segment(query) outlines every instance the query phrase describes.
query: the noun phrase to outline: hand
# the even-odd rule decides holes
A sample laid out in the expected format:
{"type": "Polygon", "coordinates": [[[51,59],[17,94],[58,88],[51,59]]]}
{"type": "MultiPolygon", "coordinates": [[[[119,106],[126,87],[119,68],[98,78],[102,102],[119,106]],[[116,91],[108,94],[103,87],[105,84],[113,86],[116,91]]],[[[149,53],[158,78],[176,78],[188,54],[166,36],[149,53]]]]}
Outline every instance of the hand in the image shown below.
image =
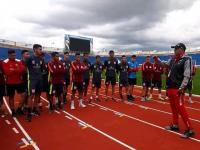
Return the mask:
{"type": "Polygon", "coordinates": [[[178,91],[178,95],[183,95],[184,93],[184,88],[179,88],[178,91]]]}

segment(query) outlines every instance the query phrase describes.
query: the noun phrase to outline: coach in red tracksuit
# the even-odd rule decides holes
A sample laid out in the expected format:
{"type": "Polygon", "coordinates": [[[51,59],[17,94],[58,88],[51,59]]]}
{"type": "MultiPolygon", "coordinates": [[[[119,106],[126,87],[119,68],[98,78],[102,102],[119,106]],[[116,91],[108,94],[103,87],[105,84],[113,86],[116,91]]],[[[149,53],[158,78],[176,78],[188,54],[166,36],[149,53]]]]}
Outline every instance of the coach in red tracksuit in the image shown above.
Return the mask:
{"type": "Polygon", "coordinates": [[[58,106],[61,110],[62,108],[61,103],[63,103],[63,89],[65,85],[65,81],[64,77],[65,73],[65,68],[62,61],[59,60],[59,54],[58,52],[54,52],[50,55],[52,56],[52,60],[48,63],[48,67],[50,75],[49,81],[50,85],[49,94],[51,95],[50,98],[50,110],[54,109],[53,108],[52,105],[53,99],[53,95],[55,95],[58,99],[58,106]]]}
{"type": "Polygon", "coordinates": [[[83,103],[83,98],[82,100],[83,94],[83,75],[84,71],[88,70],[87,69],[87,66],[86,66],[81,62],[80,57],[80,53],[76,53],[75,56],[76,57],[74,61],[71,62],[72,74],[72,88],[71,105],[71,109],[75,109],[74,104],[74,102],[76,90],[78,90],[79,96],[79,106],[82,107],[86,107],[83,103]]]}
{"type": "Polygon", "coordinates": [[[3,70],[3,62],[4,61],[0,60],[0,115],[3,111],[3,107],[2,109],[3,101],[3,97],[5,94],[5,84],[3,70]]]}
{"type": "Polygon", "coordinates": [[[153,65],[150,61],[150,56],[148,56],[147,55],[146,60],[142,65],[142,80],[143,90],[142,97],[141,101],[145,101],[148,100],[148,95],[149,87],[151,87],[152,77],[153,69],[153,65]]]}
{"type": "Polygon", "coordinates": [[[170,60],[167,64],[169,68],[169,72],[167,82],[167,86],[168,94],[172,111],[173,117],[173,124],[170,124],[172,125],[166,127],[167,130],[178,131],[179,129],[178,122],[179,114],[181,117],[186,127],[186,130],[182,136],[182,137],[187,138],[195,135],[191,125],[187,112],[184,105],[184,92],[187,86],[191,79],[192,74],[191,70],[192,66],[192,62],[190,57],[185,55],[186,46],[182,43],[178,43],[176,46],[172,46],[172,48],[174,48],[175,57],[170,60]]]}
{"type": "Polygon", "coordinates": [[[9,50],[8,53],[8,59],[4,60],[3,65],[3,70],[5,75],[7,91],[7,96],[9,97],[9,101],[10,107],[12,111],[12,116],[16,116],[16,113],[14,107],[14,99],[15,91],[16,91],[21,94],[21,99],[24,99],[25,93],[25,89],[21,87],[23,87],[23,75],[25,71],[25,67],[21,61],[16,59],[15,60],[16,55],[14,50],[9,50]]]}

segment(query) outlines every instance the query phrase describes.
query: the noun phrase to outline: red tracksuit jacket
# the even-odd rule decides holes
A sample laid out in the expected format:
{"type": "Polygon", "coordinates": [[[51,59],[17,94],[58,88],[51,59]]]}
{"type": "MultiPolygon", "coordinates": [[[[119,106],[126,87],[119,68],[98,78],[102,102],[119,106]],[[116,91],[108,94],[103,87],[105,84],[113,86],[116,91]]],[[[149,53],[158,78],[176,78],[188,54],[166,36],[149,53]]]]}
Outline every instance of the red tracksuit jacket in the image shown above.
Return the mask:
{"type": "Polygon", "coordinates": [[[153,80],[156,81],[161,81],[162,79],[162,75],[164,71],[164,70],[163,66],[162,66],[158,64],[153,64],[153,80]]]}
{"type": "Polygon", "coordinates": [[[21,61],[16,59],[14,60],[7,59],[3,61],[3,69],[6,79],[6,84],[19,84],[23,83],[23,75],[26,70],[25,67],[21,61]]]}
{"type": "Polygon", "coordinates": [[[3,62],[4,61],[0,60],[0,85],[3,85],[5,83],[3,71],[3,62]]]}
{"type": "Polygon", "coordinates": [[[65,84],[64,78],[65,72],[65,68],[63,64],[63,62],[59,61],[57,62],[52,60],[52,62],[51,60],[48,64],[48,68],[50,73],[50,82],[53,84],[65,84]]]}
{"type": "Polygon", "coordinates": [[[87,67],[81,62],[79,62],[75,60],[76,61],[72,61],[71,63],[72,73],[72,82],[79,82],[79,83],[83,82],[83,74],[86,69],[87,71],[87,67]]]}

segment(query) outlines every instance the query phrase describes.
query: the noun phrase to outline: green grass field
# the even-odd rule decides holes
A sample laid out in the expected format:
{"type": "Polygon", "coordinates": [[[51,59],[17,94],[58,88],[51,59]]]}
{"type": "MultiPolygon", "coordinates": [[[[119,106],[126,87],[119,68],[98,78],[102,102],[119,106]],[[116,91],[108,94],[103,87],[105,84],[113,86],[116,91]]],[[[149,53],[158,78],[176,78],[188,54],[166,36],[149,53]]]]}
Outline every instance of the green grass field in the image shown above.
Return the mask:
{"type": "MultiPolygon", "coordinates": [[[[192,89],[193,94],[197,94],[200,95],[200,68],[198,68],[195,76],[193,80],[193,91],[192,89]]],[[[141,72],[140,70],[138,73],[137,71],[137,85],[141,85],[140,86],[142,85],[141,72]]],[[[163,77],[163,89],[165,89],[165,75],[163,75],[162,79],[163,77]]],[[[105,71],[103,74],[103,78],[105,78],[105,71]]]]}

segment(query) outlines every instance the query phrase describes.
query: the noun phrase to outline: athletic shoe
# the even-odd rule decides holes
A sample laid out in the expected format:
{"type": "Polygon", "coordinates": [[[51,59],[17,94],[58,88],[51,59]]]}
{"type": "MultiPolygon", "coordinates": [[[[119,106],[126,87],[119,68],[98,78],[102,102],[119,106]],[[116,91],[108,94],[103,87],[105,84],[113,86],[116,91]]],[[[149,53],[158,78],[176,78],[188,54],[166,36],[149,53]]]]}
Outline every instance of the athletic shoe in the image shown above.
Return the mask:
{"type": "Polygon", "coordinates": [[[26,117],[26,119],[29,123],[30,121],[31,123],[32,117],[31,113],[28,113],[26,117]]]}
{"type": "Polygon", "coordinates": [[[79,107],[83,107],[83,108],[87,106],[83,104],[83,100],[81,100],[83,99],[79,100],[79,107]]]}
{"type": "Polygon", "coordinates": [[[187,101],[191,104],[195,103],[193,102],[191,97],[189,97],[189,101],[187,101]]]}
{"type": "Polygon", "coordinates": [[[91,96],[88,102],[89,103],[91,103],[93,99],[93,97],[91,96]]]}
{"type": "Polygon", "coordinates": [[[14,109],[10,110],[12,111],[12,117],[16,117],[16,115],[17,115],[15,110],[14,109]]]}
{"type": "Polygon", "coordinates": [[[67,99],[65,97],[63,100],[63,104],[67,104],[67,99]]]}
{"type": "Polygon", "coordinates": [[[74,102],[75,101],[71,101],[71,109],[74,110],[75,109],[74,102]]]}
{"type": "Polygon", "coordinates": [[[135,100],[135,97],[131,95],[130,94],[130,98],[133,100],[135,100]]]}
{"type": "Polygon", "coordinates": [[[148,100],[152,99],[152,94],[150,94],[150,97],[149,95],[148,100]]]}
{"type": "Polygon", "coordinates": [[[166,130],[175,131],[179,131],[179,127],[176,125],[171,124],[171,125],[165,127],[166,130]]]}
{"type": "Polygon", "coordinates": [[[23,108],[18,107],[16,111],[18,115],[24,115],[24,113],[22,109],[23,108]]]}
{"type": "Polygon", "coordinates": [[[32,112],[34,112],[32,113],[39,116],[40,114],[39,110],[35,107],[34,107],[32,112]]]}
{"type": "Polygon", "coordinates": [[[147,98],[143,97],[141,99],[142,102],[146,101],[146,99],[147,98]]]}
{"type": "Polygon", "coordinates": [[[131,96],[132,95],[127,95],[127,98],[128,102],[132,102],[133,100],[131,96]]]}
{"type": "Polygon", "coordinates": [[[196,133],[192,130],[186,130],[181,136],[182,138],[186,138],[193,137],[195,134],[196,133]]]}
{"type": "Polygon", "coordinates": [[[164,101],[164,97],[163,99],[160,95],[158,99],[164,101]]]}
{"type": "Polygon", "coordinates": [[[167,96],[163,99],[168,100],[169,98],[167,96]]]}

